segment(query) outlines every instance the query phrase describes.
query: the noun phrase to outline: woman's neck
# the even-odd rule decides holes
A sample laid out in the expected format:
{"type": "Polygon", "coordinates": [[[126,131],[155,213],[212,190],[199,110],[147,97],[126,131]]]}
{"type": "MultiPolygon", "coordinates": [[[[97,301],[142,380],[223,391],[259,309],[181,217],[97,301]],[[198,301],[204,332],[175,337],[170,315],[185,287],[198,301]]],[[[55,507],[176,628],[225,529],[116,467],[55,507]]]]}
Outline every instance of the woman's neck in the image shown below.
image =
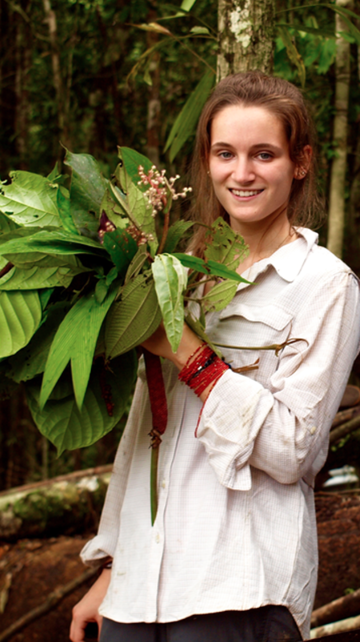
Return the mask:
{"type": "Polygon", "coordinates": [[[242,273],[255,263],[261,260],[269,257],[281,247],[296,240],[297,234],[288,219],[285,212],[280,215],[275,217],[272,221],[267,220],[269,224],[264,229],[264,225],[258,226],[243,226],[241,233],[249,249],[248,254],[240,264],[237,272],[242,273]]]}

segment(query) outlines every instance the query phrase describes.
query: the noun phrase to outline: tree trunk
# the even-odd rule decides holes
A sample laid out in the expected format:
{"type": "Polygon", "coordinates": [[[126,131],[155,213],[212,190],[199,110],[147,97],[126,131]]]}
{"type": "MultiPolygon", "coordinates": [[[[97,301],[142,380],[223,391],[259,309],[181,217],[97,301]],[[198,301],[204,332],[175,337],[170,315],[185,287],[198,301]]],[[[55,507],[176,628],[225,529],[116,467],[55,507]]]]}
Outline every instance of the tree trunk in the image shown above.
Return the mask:
{"type": "Polygon", "coordinates": [[[83,532],[85,528],[97,528],[99,516],[104,500],[111,473],[112,465],[80,471],[43,482],[36,483],[6,491],[0,493],[0,540],[13,541],[21,538],[52,536],[66,533],[83,532]]]}
{"type": "Polygon", "coordinates": [[[241,72],[257,69],[267,73],[272,73],[273,67],[274,41],[274,0],[218,0],[218,26],[219,50],[217,64],[217,81],[232,73],[241,72]]]}
{"type": "Polygon", "coordinates": [[[45,15],[45,19],[48,25],[51,49],[51,54],[53,77],[53,84],[55,89],[56,97],[58,121],[58,134],[61,141],[65,143],[62,139],[65,123],[65,97],[62,77],[61,72],[60,55],[58,43],[57,24],[56,15],[51,6],[50,0],[43,0],[43,4],[45,15]]]}
{"type": "MultiPolygon", "coordinates": [[[[350,183],[349,213],[348,226],[348,234],[349,242],[346,249],[344,260],[350,264],[355,273],[360,273],[360,241],[358,233],[360,218],[360,120],[359,115],[356,122],[352,127],[351,135],[352,145],[351,153],[353,158],[353,162],[350,183]]],[[[360,82],[360,46],[358,46],[358,82],[360,82]]],[[[356,24],[357,28],[360,28],[360,19],[356,24]]]]}
{"type": "MultiPolygon", "coordinates": [[[[146,154],[153,163],[158,167],[160,162],[159,147],[159,136],[160,114],[161,107],[160,98],[160,56],[158,51],[154,51],[149,66],[148,74],[151,80],[148,92],[147,125],[147,135],[146,154]]],[[[147,49],[155,46],[159,38],[158,33],[150,31],[147,34],[147,49]]],[[[148,18],[148,23],[156,22],[156,13],[153,8],[149,13],[148,18]]]]}
{"type": "Polygon", "coordinates": [[[27,142],[29,125],[29,110],[30,112],[29,97],[27,87],[27,74],[31,67],[31,48],[28,30],[28,26],[21,15],[16,15],[16,48],[15,55],[16,61],[15,84],[15,93],[16,97],[15,116],[16,145],[19,158],[19,169],[25,170],[28,169],[26,159],[28,146],[27,142]]]}
{"type": "MultiPolygon", "coordinates": [[[[345,31],[347,27],[339,14],[336,14],[337,51],[335,64],[336,74],[335,101],[335,111],[333,140],[336,156],[333,160],[331,171],[329,203],[329,222],[327,248],[337,256],[341,258],[343,245],[345,208],[345,184],[347,157],[347,131],[350,76],[350,44],[339,35],[341,31],[345,31]]],[[[336,5],[350,8],[351,0],[337,0],[336,5]]]]}

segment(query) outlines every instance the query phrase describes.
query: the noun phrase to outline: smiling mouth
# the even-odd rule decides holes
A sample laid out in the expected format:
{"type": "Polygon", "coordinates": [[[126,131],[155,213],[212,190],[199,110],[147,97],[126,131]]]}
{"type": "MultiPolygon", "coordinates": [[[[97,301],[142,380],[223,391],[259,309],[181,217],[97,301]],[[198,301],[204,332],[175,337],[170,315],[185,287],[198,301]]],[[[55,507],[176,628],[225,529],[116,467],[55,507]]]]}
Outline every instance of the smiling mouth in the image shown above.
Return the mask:
{"type": "Polygon", "coordinates": [[[246,197],[255,196],[259,194],[263,191],[263,189],[255,190],[247,190],[231,189],[230,187],[230,191],[236,196],[242,197],[246,197]]]}

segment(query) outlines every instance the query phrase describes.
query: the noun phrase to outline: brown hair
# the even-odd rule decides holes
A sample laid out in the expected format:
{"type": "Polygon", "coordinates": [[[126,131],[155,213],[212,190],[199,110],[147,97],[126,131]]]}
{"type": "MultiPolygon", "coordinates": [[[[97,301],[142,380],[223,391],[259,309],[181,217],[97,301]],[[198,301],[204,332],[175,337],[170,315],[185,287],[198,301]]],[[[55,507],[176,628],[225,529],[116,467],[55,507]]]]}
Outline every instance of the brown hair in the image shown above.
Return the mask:
{"type": "MultiPolygon", "coordinates": [[[[194,218],[209,226],[217,217],[222,216],[228,223],[228,215],[216,197],[208,173],[208,167],[211,139],[211,125],[214,118],[221,110],[230,105],[261,106],[275,114],[283,124],[288,141],[290,158],[299,167],[304,161],[303,148],[309,144],[314,151],[316,138],[313,122],[300,90],[287,81],[277,77],[269,76],[259,71],[252,71],[228,76],[215,87],[203,110],[198,124],[195,147],[191,171],[192,177],[191,181],[196,199],[196,203],[193,209],[194,218]]],[[[312,226],[319,221],[322,209],[321,202],[316,189],[316,165],[313,153],[306,177],[301,180],[293,180],[287,213],[290,223],[301,226],[312,226]]],[[[204,237],[207,229],[202,226],[195,232],[189,248],[194,253],[201,256],[204,248],[204,237]]]]}

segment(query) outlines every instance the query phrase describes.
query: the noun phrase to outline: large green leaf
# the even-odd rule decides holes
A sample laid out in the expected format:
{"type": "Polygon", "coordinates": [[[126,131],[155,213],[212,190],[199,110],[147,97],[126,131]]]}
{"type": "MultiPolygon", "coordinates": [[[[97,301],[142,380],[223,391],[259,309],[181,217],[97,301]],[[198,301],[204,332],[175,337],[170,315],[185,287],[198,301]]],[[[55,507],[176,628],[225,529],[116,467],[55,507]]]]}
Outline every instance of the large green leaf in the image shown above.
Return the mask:
{"type": "MultiPolygon", "coordinates": [[[[81,266],[80,262],[77,256],[73,254],[58,254],[60,255],[53,254],[49,255],[38,252],[23,252],[19,253],[7,253],[6,256],[9,261],[15,266],[24,269],[30,269],[36,265],[41,268],[72,266],[75,268],[81,266]]],[[[0,246],[0,256],[1,254],[1,244],[0,246]]]]}
{"type": "Polygon", "coordinates": [[[187,275],[186,271],[178,259],[172,255],[166,254],[161,254],[156,256],[154,261],[151,266],[155,284],[155,288],[162,314],[165,330],[173,352],[177,352],[183,331],[184,317],[184,309],[183,292],[186,287],[187,281],[187,275]]]}
{"type": "Polygon", "coordinates": [[[34,267],[26,270],[20,269],[15,267],[3,277],[0,280],[0,290],[31,290],[41,288],[58,287],[56,286],[68,287],[70,284],[75,274],[70,267],[56,268],[42,268],[34,267]]]}
{"type": "Polygon", "coordinates": [[[61,219],[62,225],[65,230],[74,234],[79,233],[74,223],[71,212],[71,207],[70,194],[68,190],[59,184],[57,194],[57,203],[58,207],[59,215],[61,219]]]}
{"type": "Polygon", "coordinates": [[[0,212],[0,235],[8,233],[13,231],[19,227],[20,226],[8,216],[2,212],[0,212]]]}
{"type": "Polygon", "coordinates": [[[119,150],[119,157],[123,163],[126,171],[132,182],[137,185],[140,179],[138,171],[139,166],[142,166],[146,174],[150,170],[153,165],[152,161],[143,155],[132,149],[127,147],[120,147],[119,150]]]}
{"type": "Polygon", "coordinates": [[[100,207],[104,194],[108,184],[108,180],[104,178],[96,161],[91,155],[85,154],[74,154],[66,150],[65,164],[72,168],[72,175],[70,193],[70,210],[72,219],[77,229],[84,235],[93,235],[97,234],[99,225],[100,207]]]}
{"type": "Polygon", "coordinates": [[[20,291],[10,292],[1,291],[0,296],[0,359],[14,354],[28,343],[36,331],[40,324],[42,316],[42,310],[40,300],[38,293],[33,291],[23,292],[20,291]]]}
{"type": "Polygon", "coordinates": [[[111,223],[117,228],[124,229],[129,223],[129,217],[127,216],[125,208],[127,207],[126,198],[119,188],[111,184],[110,184],[105,191],[100,208],[101,215],[105,214],[111,223]],[[112,195],[114,189],[116,192],[116,200],[112,195]],[[122,200],[122,206],[119,206],[118,199],[122,200]]]}
{"type": "Polygon", "coordinates": [[[195,4],[196,0],[183,0],[181,5],[180,9],[186,11],[186,12],[190,11],[194,4],[195,4]]]}
{"type": "MultiPolygon", "coordinates": [[[[138,186],[132,180],[125,168],[123,160],[118,166],[116,170],[116,177],[122,192],[125,194],[125,204],[123,197],[118,195],[118,192],[113,187],[112,192],[117,202],[123,209],[125,214],[130,218],[131,222],[149,238],[149,244],[155,253],[158,244],[157,241],[155,221],[152,215],[152,208],[149,204],[146,196],[138,186]]],[[[121,159],[121,147],[118,152],[121,159]]]]}
{"type": "Polygon", "coordinates": [[[161,320],[161,313],[152,278],[150,274],[142,273],[130,280],[128,284],[124,286],[119,301],[114,302],[106,318],[105,334],[106,356],[113,358],[139,345],[150,336],[157,328],[161,320]]]}
{"type": "Polygon", "coordinates": [[[61,173],[59,171],[58,161],[57,163],[56,161],[55,165],[51,171],[47,176],[47,179],[52,182],[61,177],[61,173]]]}
{"type": "Polygon", "coordinates": [[[44,289],[39,291],[39,295],[42,308],[43,311],[45,311],[49,302],[54,291],[54,288],[47,288],[49,289],[44,289]]]}
{"type": "Polygon", "coordinates": [[[0,209],[10,216],[17,223],[21,225],[42,227],[45,226],[60,226],[61,222],[59,216],[57,205],[57,185],[53,185],[48,179],[36,174],[23,171],[10,172],[12,182],[8,185],[2,185],[0,193],[0,209]]]}
{"type": "Polygon", "coordinates": [[[185,235],[188,230],[194,225],[194,221],[185,221],[179,220],[172,225],[169,229],[163,251],[165,253],[171,253],[175,251],[179,242],[185,235]]]}
{"type": "Polygon", "coordinates": [[[197,123],[204,105],[210,93],[216,77],[212,71],[207,70],[203,76],[195,89],[191,94],[175,121],[165,145],[165,151],[170,147],[170,160],[172,162],[186,141],[195,131],[197,123]]]}
{"type": "Polygon", "coordinates": [[[49,400],[42,410],[39,404],[40,385],[33,382],[26,383],[26,391],[28,404],[34,420],[41,433],[47,437],[57,448],[59,456],[65,449],[71,450],[88,446],[97,441],[111,430],[118,422],[126,409],[129,396],[132,391],[137,369],[137,360],[135,351],[131,351],[112,361],[110,370],[105,370],[101,359],[97,360],[92,371],[81,412],[78,408],[73,395],[63,396],[69,391],[70,375],[68,374],[67,386],[63,386],[61,381],[57,384],[53,394],[54,399],[49,400]],[[104,386],[109,386],[113,403],[112,414],[109,414],[103,395],[109,394],[104,386]]]}
{"type": "Polygon", "coordinates": [[[0,290],[31,290],[56,287],[63,287],[67,288],[71,283],[74,277],[79,274],[90,270],[82,266],[79,260],[75,257],[70,256],[67,262],[63,257],[55,257],[55,261],[61,265],[48,265],[52,261],[50,257],[45,256],[44,258],[38,260],[30,267],[15,267],[0,278],[0,290]],[[60,258],[63,258],[61,263],[60,258]],[[75,264],[72,263],[75,259],[75,264]]]}
{"type": "Polygon", "coordinates": [[[79,408],[81,408],[89,378],[97,340],[102,323],[110,306],[116,295],[117,288],[114,283],[103,303],[99,303],[94,293],[81,297],[70,310],[58,328],[49,353],[44,373],[40,397],[40,405],[43,407],[66,366],[71,360],[71,365],[75,397],[79,408]]]}
{"type": "Polygon", "coordinates": [[[51,345],[58,327],[68,310],[69,305],[62,303],[51,306],[47,313],[47,318],[34,335],[28,344],[21,350],[7,360],[8,368],[6,372],[7,377],[18,383],[32,379],[37,375],[43,373],[44,371],[48,355],[51,345]]]}
{"type": "Polygon", "coordinates": [[[114,264],[116,267],[120,275],[124,275],[130,263],[138,251],[138,247],[134,239],[124,230],[117,229],[113,232],[106,233],[103,238],[103,245],[110,255],[114,264]]]}
{"type": "Polygon", "coordinates": [[[129,265],[125,278],[124,284],[126,285],[131,279],[138,275],[148,259],[148,256],[145,245],[140,245],[138,249],[136,254],[129,265]]]}
{"type": "Polygon", "coordinates": [[[205,262],[203,259],[186,254],[180,253],[173,253],[173,255],[179,259],[184,266],[207,275],[212,275],[227,279],[231,279],[238,282],[251,283],[235,272],[226,267],[226,266],[211,260],[205,262]]]}
{"type": "Polygon", "coordinates": [[[217,284],[211,288],[207,294],[202,300],[202,304],[206,312],[207,311],[219,311],[226,307],[232,300],[235,295],[237,288],[237,283],[232,280],[226,280],[222,282],[217,284]]]}
{"type": "MultiPolygon", "coordinates": [[[[104,254],[104,250],[101,246],[99,241],[86,237],[76,235],[61,229],[55,230],[41,230],[31,234],[25,234],[25,230],[20,229],[6,235],[0,236],[0,255],[5,256],[15,253],[39,252],[50,255],[57,254],[90,254],[94,253],[98,255],[104,254]]],[[[31,232],[31,230],[26,230],[26,232],[31,232]]]]}
{"type": "Polygon", "coordinates": [[[219,217],[212,225],[210,230],[207,231],[205,239],[206,245],[205,256],[206,260],[216,261],[225,265],[231,270],[235,270],[239,267],[240,261],[248,254],[248,249],[242,236],[238,234],[226,223],[222,217],[219,217]]]}
{"type": "Polygon", "coordinates": [[[91,300],[87,307],[87,313],[84,317],[81,334],[74,346],[71,362],[72,377],[76,402],[79,409],[81,409],[89,380],[97,341],[102,324],[109,309],[115,298],[118,288],[114,282],[109,290],[107,296],[100,304],[94,295],[91,296],[91,300]]]}

